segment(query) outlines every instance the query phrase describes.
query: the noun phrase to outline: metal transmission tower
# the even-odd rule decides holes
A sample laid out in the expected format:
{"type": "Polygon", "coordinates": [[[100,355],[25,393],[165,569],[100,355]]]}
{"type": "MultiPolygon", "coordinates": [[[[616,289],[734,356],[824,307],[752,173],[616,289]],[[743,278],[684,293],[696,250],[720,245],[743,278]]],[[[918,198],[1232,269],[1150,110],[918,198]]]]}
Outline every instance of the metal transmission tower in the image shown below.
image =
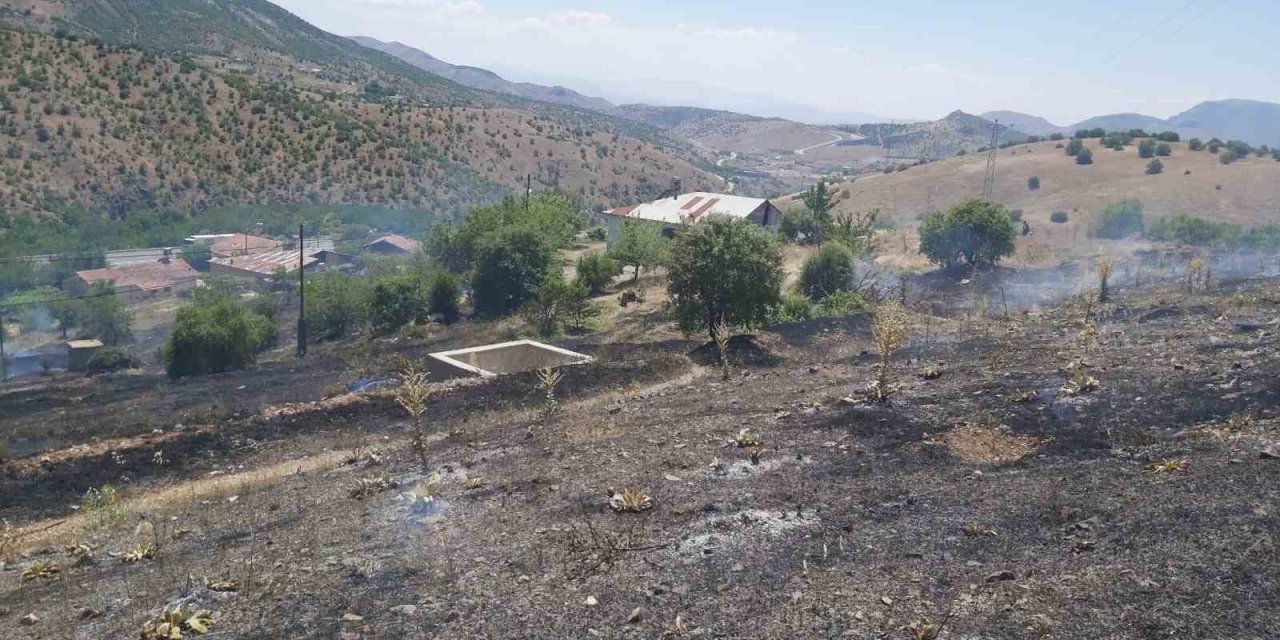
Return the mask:
{"type": "Polygon", "coordinates": [[[983,199],[987,200],[991,200],[993,194],[995,177],[995,166],[997,149],[998,131],[998,119],[993,122],[990,142],[988,150],[988,155],[984,185],[983,195],[983,199]]]}

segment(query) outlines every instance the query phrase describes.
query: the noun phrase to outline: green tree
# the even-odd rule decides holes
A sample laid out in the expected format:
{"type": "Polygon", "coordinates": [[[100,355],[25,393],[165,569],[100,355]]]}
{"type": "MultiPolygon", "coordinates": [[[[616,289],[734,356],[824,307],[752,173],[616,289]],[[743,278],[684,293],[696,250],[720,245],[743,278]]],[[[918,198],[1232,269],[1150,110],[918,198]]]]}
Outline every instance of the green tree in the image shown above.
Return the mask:
{"type": "Polygon", "coordinates": [[[670,249],[668,292],[679,326],[686,331],[708,330],[714,335],[717,324],[750,328],[765,325],[772,311],[781,301],[781,251],[773,235],[753,223],[713,217],[675,238],[670,249]]]}
{"type": "Polygon", "coordinates": [[[1099,215],[1094,225],[1094,236],[1109,239],[1120,239],[1143,232],[1145,224],[1144,208],[1140,200],[1127,200],[1107,206],[1099,215]]]}
{"type": "Polygon", "coordinates": [[[585,225],[586,217],[567,195],[552,190],[532,195],[526,210],[524,199],[509,197],[496,204],[472,209],[456,229],[433,230],[428,243],[434,259],[443,266],[459,272],[468,270],[473,266],[483,246],[495,236],[511,229],[524,229],[536,235],[553,250],[569,247],[576,235],[585,225]]]}
{"type": "Polygon", "coordinates": [[[457,277],[450,272],[441,270],[434,274],[428,286],[428,308],[431,313],[440,315],[443,322],[448,324],[458,320],[461,294],[461,288],[457,277]]]}
{"type": "Polygon", "coordinates": [[[1154,175],[1162,173],[1164,166],[1162,162],[1158,159],[1152,159],[1146,166],[1146,175],[1154,175]]]}
{"type": "Polygon", "coordinates": [[[480,315],[491,318],[504,316],[518,309],[528,300],[534,297],[539,287],[553,268],[554,251],[546,242],[542,235],[529,229],[516,227],[499,232],[481,247],[478,254],[472,282],[475,309],[480,315]]]}
{"type": "Polygon", "coordinates": [[[554,338],[562,335],[566,324],[570,322],[579,327],[594,313],[598,316],[598,309],[589,301],[586,287],[580,281],[567,281],[560,273],[552,273],[546,277],[534,296],[521,307],[520,314],[542,338],[554,338]]]}
{"type": "Polygon", "coordinates": [[[371,323],[375,331],[382,333],[390,333],[409,323],[424,318],[427,313],[426,300],[419,279],[413,276],[403,275],[381,280],[373,286],[369,309],[371,323]]]}
{"type": "Polygon", "coordinates": [[[1167,157],[1171,155],[1172,149],[1171,145],[1167,143],[1161,143],[1156,146],[1154,152],[1156,156],[1163,157],[1167,157]]]}
{"type": "Polygon", "coordinates": [[[633,271],[633,282],[637,280],[642,270],[652,268],[662,262],[665,244],[659,224],[637,220],[623,219],[619,240],[608,251],[609,256],[621,267],[631,267],[633,271]]]}
{"type": "Polygon", "coordinates": [[[1088,165],[1092,164],[1093,158],[1092,150],[1087,149],[1082,149],[1076,156],[1076,163],[1080,165],[1088,165]]]}
{"type": "Polygon", "coordinates": [[[258,354],[276,343],[278,332],[275,322],[254,312],[240,299],[222,293],[201,291],[197,293],[194,303],[181,309],[176,317],[173,331],[161,354],[171,378],[239,370],[247,367],[255,362],[258,354]]]}
{"type": "Polygon", "coordinates": [[[319,341],[339,339],[356,330],[368,315],[368,297],[360,282],[353,277],[339,272],[327,272],[308,277],[305,284],[306,313],[308,325],[308,338],[313,341],[319,341]]]}
{"type": "Polygon", "coordinates": [[[1037,176],[1031,176],[1028,180],[1028,190],[1033,191],[1040,189],[1040,178],[1037,176]]]}
{"type": "Polygon", "coordinates": [[[830,220],[830,214],[836,203],[825,182],[820,180],[816,185],[809,187],[802,196],[802,201],[807,211],[819,222],[830,220]]]}
{"type": "Polygon", "coordinates": [[[1156,144],[1152,139],[1148,138],[1141,141],[1138,146],[1139,158],[1152,158],[1155,154],[1156,144]]]}
{"type": "Polygon", "coordinates": [[[849,291],[854,287],[856,274],[855,269],[855,256],[845,245],[837,243],[828,243],[821,248],[818,253],[807,259],[803,265],[798,284],[800,291],[814,301],[820,301],[832,294],[849,291]]]}
{"type": "Polygon", "coordinates": [[[107,346],[115,346],[132,340],[131,317],[117,294],[113,285],[107,282],[95,282],[89,289],[81,301],[81,308],[77,314],[82,332],[85,336],[99,339],[107,346]]]}
{"type": "Polygon", "coordinates": [[[989,201],[976,199],[957,204],[944,213],[938,212],[927,214],[919,228],[920,244],[919,251],[931,261],[945,268],[951,268],[962,262],[970,266],[993,265],[1006,256],[1012,255],[1015,250],[1016,230],[1006,207],[989,201]]]}
{"type": "Polygon", "coordinates": [[[1198,138],[1193,138],[1188,141],[1188,149],[1191,151],[1199,151],[1204,149],[1204,143],[1198,138]]]}
{"type": "Polygon", "coordinates": [[[1084,148],[1083,142],[1082,138],[1077,137],[1068,142],[1065,148],[1066,155],[1071,156],[1077,156],[1084,148]]]}
{"type": "Polygon", "coordinates": [[[592,296],[601,294],[609,287],[618,271],[617,265],[613,259],[606,255],[597,252],[593,252],[580,257],[576,264],[577,279],[583,284],[592,296]]]}

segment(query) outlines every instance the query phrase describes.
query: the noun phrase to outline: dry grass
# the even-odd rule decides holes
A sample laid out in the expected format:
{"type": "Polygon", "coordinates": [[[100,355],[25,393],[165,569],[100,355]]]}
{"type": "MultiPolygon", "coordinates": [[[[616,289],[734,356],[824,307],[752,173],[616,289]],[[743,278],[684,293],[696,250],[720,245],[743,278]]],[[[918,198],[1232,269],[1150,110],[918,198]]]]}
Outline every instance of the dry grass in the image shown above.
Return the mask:
{"type": "Polygon", "coordinates": [[[984,464],[998,464],[1014,462],[1034,453],[1050,442],[1052,438],[1039,438],[1016,435],[1006,427],[992,426],[964,425],[952,429],[942,436],[941,441],[947,448],[950,453],[968,462],[984,464]]]}

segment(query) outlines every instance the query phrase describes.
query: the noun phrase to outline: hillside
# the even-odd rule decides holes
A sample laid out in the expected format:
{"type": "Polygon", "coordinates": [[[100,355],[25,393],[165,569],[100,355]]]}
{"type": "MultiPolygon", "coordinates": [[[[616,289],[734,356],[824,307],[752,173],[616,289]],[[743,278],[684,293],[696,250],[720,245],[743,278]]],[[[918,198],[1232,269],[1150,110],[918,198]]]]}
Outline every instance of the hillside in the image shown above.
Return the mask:
{"type": "MultiPolygon", "coordinates": [[[[864,137],[864,140],[841,143],[845,145],[875,145],[886,149],[885,156],[891,158],[918,158],[935,159],[949,157],[961,151],[970,152],[989,145],[995,124],[983,118],[957,110],[937,121],[899,124],[864,124],[850,130],[864,137]]],[[[1025,133],[1001,123],[998,127],[997,143],[1016,143],[1027,139],[1025,133]]]]}
{"type": "Polygon", "coordinates": [[[610,114],[615,113],[615,106],[602,98],[586,96],[565,87],[540,85],[532,83],[508,81],[492,71],[476,67],[455,65],[440,60],[423,51],[398,42],[386,42],[363,36],[352,36],[351,40],[363,46],[389,54],[413,66],[461,85],[481,90],[517,96],[527,99],[563,105],[610,114]]]}
{"type": "Polygon", "coordinates": [[[0,207],[11,212],[54,210],[66,203],[82,203],[121,218],[131,210],[172,207],[198,209],[216,205],[307,202],[413,206],[448,212],[493,199],[532,176],[535,188],[559,187],[600,205],[644,199],[664,189],[674,175],[693,187],[711,187],[719,181],[673,154],[679,146],[654,136],[647,141],[633,138],[607,118],[573,111],[523,111],[508,107],[437,107],[401,96],[391,87],[356,75],[345,79],[329,72],[268,73],[267,66],[212,57],[174,59],[134,49],[123,49],[32,33],[0,32],[0,149],[4,149],[0,207]]]}
{"type": "Polygon", "coordinates": [[[1235,99],[1229,100],[1203,102],[1189,110],[1171,117],[1168,122],[1176,127],[1209,131],[1224,139],[1239,139],[1255,144],[1265,144],[1280,147],[1280,104],[1260,101],[1235,99]]]}
{"type": "MultiPolygon", "coordinates": [[[[1053,211],[1068,211],[1074,224],[1085,224],[1105,206],[1127,199],[1141,199],[1149,218],[1185,214],[1204,216],[1214,220],[1247,225],[1274,222],[1274,212],[1280,209],[1280,192],[1274,187],[1280,179],[1280,163],[1269,157],[1250,157],[1230,165],[1222,165],[1215,154],[1188,151],[1186,143],[1174,143],[1171,157],[1163,158],[1164,170],[1161,175],[1144,175],[1147,160],[1139,158],[1135,146],[1119,151],[1098,148],[1096,139],[1085,142],[1093,152],[1093,165],[1079,166],[1051,141],[1002,149],[997,157],[994,199],[1012,208],[1025,210],[1025,217],[1035,228],[1059,228],[1047,220],[1053,211]],[[1040,189],[1028,190],[1028,178],[1039,176],[1040,189]]],[[[899,227],[913,225],[924,211],[942,209],[956,202],[981,195],[986,165],[986,154],[970,154],[887,174],[867,175],[837,186],[840,211],[867,211],[878,208],[899,227]]]]}
{"type": "Polygon", "coordinates": [[[1046,136],[1056,133],[1065,133],[1067,128],[1055,124],[1040,116],[1018,112],[1001,110],[986,112],[980,115],[983,119],[994,122],[998,121],[1002,124],[1013,128],[1029,135],[1046,136]]]}

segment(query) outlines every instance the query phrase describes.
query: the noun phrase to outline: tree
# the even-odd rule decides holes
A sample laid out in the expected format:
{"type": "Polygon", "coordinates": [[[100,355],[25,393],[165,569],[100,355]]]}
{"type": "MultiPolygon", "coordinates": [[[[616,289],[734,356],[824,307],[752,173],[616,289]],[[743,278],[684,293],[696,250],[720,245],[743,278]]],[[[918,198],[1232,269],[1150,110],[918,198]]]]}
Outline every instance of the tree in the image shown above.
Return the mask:
{"type": "Polygon", "coordinates": [[[1154,175],[1162,173],[1164,166],[1162,162],[1158,159],[1152,159],[1146,166],[1146,175],[1154,175]]]}
{"type": "Polygon", "coordinates": [[[1031,176],[1028,180],[1028,190],[1033,191],[1040,189],[1040,178],[1037,176],[1031,176]]]}
{"type": "Polygon", "coordinates": [[[457,320],[459,313],[461,290],[457,277],[450,272],[441,270],[435,273],[428,286],[428,308],[430,313],[440,315],[443,322],[449,324],[457,320]]]}
{"type": "Polygon", "coordinates": [[[1076,156],[1076,163],[1080,165],[1087,165],[1092,164],[1093,155],[1091,150],[1087,149],[1082,149],[1076,156]]]}
{"type": "Polygon", "coordinates": [[[612,258],[597,252],[593,252],[582,256],[578,260],[576,266],[577,279],[585,286],[589,294],[593,296],[601,294],[608,288],[618,271],[617,265],[612,258]]]}
{"type": "Polygon", "coordinates": [[[780,303],[782,278],[780,249],[774,236],[756,225],[714,216],[677,237],[670,248],[668,293],[679,325],[685,331],[713,330],[719,324],[749,328],[765,325],[772,309],[780,303]]]}
{"type": "Polygon", "coordinates": [[[802,197],[802,201],[807,211],[818,221],[830,221],[830,211],[835,207],[836,203],[824,180],[819,182],[806,190],[802,197]]]}
{"type": "Polygon", "coordinates": [[[114,286],[108,282],[94,282],[83,297],[80,311],[76,314],[79,319],[79,324],[86,337],[97,338],[108,346],[116,346],[132,339],[131,318],[116,292],[114,286]]]}
{"type": "Polygon", "coordinates": [[[313,341],[333,340],[344,337],[355,330],[364,320],[368,312],[368,297],[360,282],[347,274],[336,272],[330,272],[308,277],[305,283],[305,298],[309,337],[313,341]]]}
{"type": "Polygon", "coordinates": [[[1204,143],[1198,138],[1193,138],[1188,141],[1188,149],[1191,151],[1201,151],[1204,147],[1204,143]]]}
{"type": "Polygon", "coordinates": [[[532,298],[553,267],[554,251],[546,242],[543,236],[531,230],[517,227],[499,232],[481,247],[478,253],[472,284],[475,308],[480,315],[491,318],[504,316],[518,309],[528,300],[532,298]]]}
{"type": "Polygon", "coordinates": [[[834,293],[851,291],[855,283],[855,256],[844,244],[828,243],[821,248],[818,253],[807,259],[803,265],[798,285],[800,291],[814,301],[820,301],[834,293]]]}
{"type": "Polygon", "coordinates": [[[567,195],[553,191],[544,191],[529,197],[527,209],[524,199],[509,197],[496,204],[474,208],[468,212],[465,219],[459,226],[438,231],[434,228],[428,242],[431,254],[438,264],[459,272],[466,271],[473,266],[482,247],[498,234],[516,228],[532,232],[553,249],[567,248],[585,225],[586,217],[567,195]]]}
{"type": "Polygon", "coordinates": [[[572,320],[575,326],[582,326],[586,319],[599,313],[597,308],[589,302],[587,288],[580,282],[566,280],[560,273],[550,273],[538,288],[536,295],[521,307],[520,313],[542,338],[553,338],[561,335],[567,322],[572,320]]]}
{"type": "Polygon", "coordinates": [[[944,213],[936,212],[927,214],[919,229],[920,243],[919,251],[931,261],[945,268],[953,267],[962,262],[971,266],[994,265],[1002,258],[1013,254],[1015,250],[1016,229],[1006,208],[996,203],[980,199],[975,199],[957,204],[944,213]]]}
{"type": "Polygon", "coordinates": [[[176,379],[186,376],[231,371],[243,369],[255,362],[258,354],[276,343],[278,332],[276,324],[268,318],[255,313],[240,299],[222,293],[202,291],[197,293],[194,303],[178,311],[172,333],[162,352],[169,376],[176,379]]]}
{"type": "Polygon", "coordinates": [[[427,311],[420,281],[413,276],[399,276],[381,280],[374,285],[369,306],[370,319],[374,330],[383,333],[389,333],[411,322],[425,317],[427,311]]]}
{"type": "Polygon", "coordinates": [[[1167,143],[1161,143],[1156,146],[1154,152],[1156,156],[1163,157],[1167,157],[1171,155],[1172,147],[1167,143]]]}
{"type": "Polygon", "coordinates": [[[1142,233],[1145,227],[1144,208],[1140,200],[1127,200],[1107,206],[1100,214],[1095,222],[1094,235],[1101,238],[1112,239],[1120,239],[1133,235],[1142,233]]]}
{"type": "Polygon", "coordinates": [[[620,238],[608,252],[609,256],[620,266],[633,268],[633,281],[638,280],[641,270],[652,268],[663,260],[664,243],[659,224],[639,220],[623,219],[620,238]]]}
{"type": "Polygon", "coordinates": [[[1155,153],[1156,145],[1152,139],[1148,138],[1141,141],[1138,146],[1139,157],[1144,159],[1153,157],[1155,153]]]}
{"type": "Polygon", "coordinates": [[[1065,149],[1066,155],[1071,156],[1077,156],[1084,148],[1083,142],[1081,138],[1077,137],[1069,141],[1065,149]]]}

